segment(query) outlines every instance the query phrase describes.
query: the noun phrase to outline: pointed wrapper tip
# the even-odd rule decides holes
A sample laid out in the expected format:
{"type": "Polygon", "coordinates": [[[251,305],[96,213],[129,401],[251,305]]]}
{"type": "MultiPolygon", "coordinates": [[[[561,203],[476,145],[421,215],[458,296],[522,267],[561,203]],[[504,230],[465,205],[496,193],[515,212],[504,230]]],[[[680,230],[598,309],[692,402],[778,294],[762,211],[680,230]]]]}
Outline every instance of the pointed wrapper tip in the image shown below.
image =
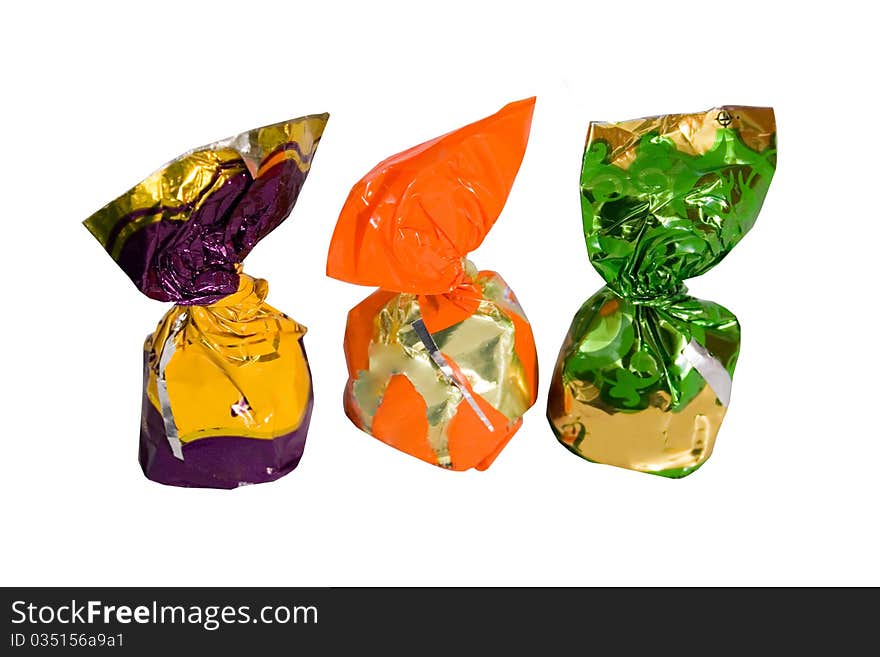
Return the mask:
{"type": "Polygon", "coordinates": [[[306,177],[329,115],[325,113],[305,116],[253,129],[186,152],[167,164],[82,222],[143,294],[155,299],[185,304],[208,304],[232,293],[239,287],[236,268],[258,241],[280,224],[291,212],[306,177]]]}
{"type": "Polygon", "coordinates": [[[521,164],[528,140],[535,101],[533,97],[508,104],[495,114],[397,154],[381,162],[354,185],[341,211],[329,250],[326,272],[329,276],[357,284],[378,286],[390,290],[428,294],[446,293],[463,282],[464,274],[462,259],[480,245],[503,208],[521,164]]]}

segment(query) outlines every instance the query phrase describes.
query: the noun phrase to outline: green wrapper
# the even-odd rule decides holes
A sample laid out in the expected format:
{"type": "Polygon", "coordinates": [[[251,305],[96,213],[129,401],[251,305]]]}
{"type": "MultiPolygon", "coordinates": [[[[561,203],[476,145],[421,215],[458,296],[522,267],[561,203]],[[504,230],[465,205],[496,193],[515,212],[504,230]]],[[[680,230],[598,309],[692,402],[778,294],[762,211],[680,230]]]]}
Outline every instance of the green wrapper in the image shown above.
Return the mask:
{"type": "Polygon", "coordinates": [[[698,468],[711,455],[715,438],[729,403],[731,380],[739,352],[740,328],[735,315],[721,305],[689,296],[683,281],[703,273],[721,261],[754,225],[776,166],[775,120],[772,109],[728,106],[697,114],[663,116],[617,123],[594,123],[590,126],[583,160],[581,190],[584,230],[590,260],[607,283],[576,314],[560,353],[549,392],[548,419],[562,445],[588,460],[671,477],[683,477],[698,468]]]}

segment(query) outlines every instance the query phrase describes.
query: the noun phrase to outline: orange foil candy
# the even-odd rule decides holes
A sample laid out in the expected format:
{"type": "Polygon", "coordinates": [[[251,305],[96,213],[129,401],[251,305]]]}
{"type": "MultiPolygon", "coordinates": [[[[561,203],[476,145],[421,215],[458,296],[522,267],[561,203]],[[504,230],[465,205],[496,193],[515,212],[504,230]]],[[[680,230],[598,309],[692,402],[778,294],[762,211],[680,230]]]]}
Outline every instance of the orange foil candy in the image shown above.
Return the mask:
{"type": "Polygon", "coordinates": [[[487,469],[521,424],[523,413],[536,402],[537,366],[533,335],[527,319],[513,293],[497,272],[477,270],[465,257],[479,246],[503,209],[527,146],[535,98],[509,104],[496,114],[382,161],[354,186],[342,210],[329,249],[327,274],[337,279],[380,288],[349,312],[344,345],[349,374],[344,400],[346,413],[359,428],[392,446],[435,465],[456,470],[487,469]]]}

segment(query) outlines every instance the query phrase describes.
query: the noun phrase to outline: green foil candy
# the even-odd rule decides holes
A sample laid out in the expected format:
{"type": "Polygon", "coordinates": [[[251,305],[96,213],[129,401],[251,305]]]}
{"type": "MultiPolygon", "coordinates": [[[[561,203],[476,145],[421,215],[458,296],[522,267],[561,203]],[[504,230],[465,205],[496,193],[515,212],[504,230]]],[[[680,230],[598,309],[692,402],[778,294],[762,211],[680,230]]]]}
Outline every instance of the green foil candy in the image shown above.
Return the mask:
{"type": "Polygon", "coordinates": [[[569,450],[588,460],[670,477],[683,477],[700,467],[710,455],[729,401],[731,380],[739,351],[740,331],[736,317],[722,305],[688,296],[684,280],[702,274],[721,261],[754,225],[774,173],[776,162],[775,120],[772,108],[726,106],[697,114],[661,116],[618,123],[591,123],[580,176],[584,231],[590,260],[607,284],[581,307],[574,319],[560,353],[549,392],[548,418],[557,437],[569,450]]]}

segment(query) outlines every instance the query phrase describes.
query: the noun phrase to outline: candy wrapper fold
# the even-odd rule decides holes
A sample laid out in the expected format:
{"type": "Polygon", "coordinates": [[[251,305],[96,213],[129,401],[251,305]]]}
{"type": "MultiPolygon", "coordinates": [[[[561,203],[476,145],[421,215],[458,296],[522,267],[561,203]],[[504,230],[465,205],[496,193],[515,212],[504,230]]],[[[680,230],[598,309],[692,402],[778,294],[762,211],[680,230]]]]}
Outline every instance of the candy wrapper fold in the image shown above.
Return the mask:
{"type": "Polygon", "coordinates": [[[732,378],[740,346],[740,327],[735,315],[720,305],[689,296],[683,281],[703,273],[720,262],[754,225],[776,167],[776,135],[773,109],[727,106],[696,114],[663,116],[616,123],[592,123],[588,134],[580,179],[584,229],[590,261],[608,284],[585,303],[575,317],[562,348],[551,383],[547,416],[559,440],[571,451],[588,460],[675,478],[694,472],[711,455],[718,429],[729,404],[732,378]]]}
{"type": "Polygon", "coordinates": [[[347,414],[359,428],[390,445],[430,463],[453,470],[486,469],[519,427],[523,413],[536,401],[537,367],[532,330],[513,292],[496,272],[477,270],[465,257],[483,241],[503,208],[524,155],[530,129],[534,98],[509,104],[496,114],[382,161],[353,187],[338,220],[328,255],[327,275],[346,281],[380,288],[349,312],[344,345],[350,375],[343,400],[347,414]]]}
{"type": "Polygon", "coordinates": [[[154,299],[176,303],[145,342],[140,462],[147,477],[161,483],[180,486],[228,488],[274,480],[295,468],[302,456],[313,401],[311,378],[302,339],[306,329],[265,302],[269,284],[242,273],[241,262],[255,245],[290,214],[308,172],[328,117],[325,113],[258,128],[181,155],[84,221],[86,226],[141,292],[154,299]]]}

